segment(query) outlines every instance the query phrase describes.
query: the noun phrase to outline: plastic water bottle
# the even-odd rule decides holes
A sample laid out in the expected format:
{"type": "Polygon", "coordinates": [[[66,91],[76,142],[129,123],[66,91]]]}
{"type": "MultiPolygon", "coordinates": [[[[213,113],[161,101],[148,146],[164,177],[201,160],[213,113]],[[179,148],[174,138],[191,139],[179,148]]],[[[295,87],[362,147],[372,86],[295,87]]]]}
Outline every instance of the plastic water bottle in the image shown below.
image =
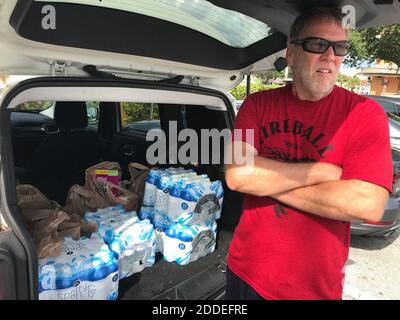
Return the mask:
{"type": "Polygon", "coordinates": [[[39,259],[39,300],[115,300],[118,295],[119,273],[117,260],[102,239],[95,234],[90,238],[83,237],[77,241],[65,236],[62,252],[60,256],[53,258],[49,258],[39,259]]]}
{"type": "Polygon", "coordinates": [[[174,261],[181,265],[184,265],[196,260],[214,251],[215,249],[217,226],[215,220],[211,226],[212,227],[198,226],[183,226],[179,224],[173,224],[170,228],[166,229],[163,235],[163,254],[164,260],[170,262],[174,261]]]}
{"type": "Polygon", "coordinates": [[[143,201],[143,205],[146,206],[154,206],[155,200],[155,196],[157,188],[157,183],[162,170],[158,169],[151,169],[146,178],[145,183],[145,187],[143,201]]]}
{"type": "Polygon", "coordinates": [[[222,205],[223,207],[224,192],[222,182],[219,180],[217,180],[212,182],[210,187],[212,191],[213,192],[215,193],[218,199],[219,205],[219,209],[216,214],[215,219],[219,219],[221,217],[222,205]]]}
{"type": "Polygon", "coordinates": [[[154,216],[154,207],[148,207],[142,206],[138,214],[138,218],[141,220],[147,219],[152,222],[153,222],[154,216]]]}

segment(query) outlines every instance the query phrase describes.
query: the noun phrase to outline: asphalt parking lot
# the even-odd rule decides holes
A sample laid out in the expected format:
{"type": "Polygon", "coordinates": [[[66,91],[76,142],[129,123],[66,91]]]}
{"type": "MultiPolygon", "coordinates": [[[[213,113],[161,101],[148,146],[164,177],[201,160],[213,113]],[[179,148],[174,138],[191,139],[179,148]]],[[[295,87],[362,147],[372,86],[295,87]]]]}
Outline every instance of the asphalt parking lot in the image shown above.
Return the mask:
{"type": "Polygon", "coordinates": [[[372,237],[352,236],[349,257],[346,266],[346,275],[343,298],[345,300],[400,300],[400,229],[398,229],[390,235],[385,237],[372,237]]]}

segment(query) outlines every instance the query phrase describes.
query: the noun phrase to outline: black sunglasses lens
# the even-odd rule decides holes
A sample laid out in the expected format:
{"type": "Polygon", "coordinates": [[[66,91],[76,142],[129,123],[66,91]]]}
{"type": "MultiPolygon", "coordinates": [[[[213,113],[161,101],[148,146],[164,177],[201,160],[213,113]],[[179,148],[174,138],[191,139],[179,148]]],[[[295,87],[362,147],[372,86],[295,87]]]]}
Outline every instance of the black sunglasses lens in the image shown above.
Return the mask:
{"type": "MultiPolygon", "coordinates": [[[[303,46],[304,50],[313,53],[321,54],[325,53],[328,49],[330,45],[330,42],[324,39],[320,39],[316,38],[314,39],[305,39],[303,42],[303,46]]],[[[350,48],[350,44],[346,41],[337,41],[339,42],[335,42],[333,46],[334,52],[336,56],[345,56],[350,48]]]]}
{"type": "Polygon", "coordinates": [[[322,54],[322,53],[326,52],[329,46],[329,42],[323,39],[305,39],[303,45],[304,49],[309,52],[314,53],[322,54]]]}
{"type": "Polygon", "coordinates": [[[343,56],[346,55],[350,47],[350,44],[348,42],[342,41],[344,42],[336,42],[334,46],[334,49],[335,55],[339,56],[343,56]]]}

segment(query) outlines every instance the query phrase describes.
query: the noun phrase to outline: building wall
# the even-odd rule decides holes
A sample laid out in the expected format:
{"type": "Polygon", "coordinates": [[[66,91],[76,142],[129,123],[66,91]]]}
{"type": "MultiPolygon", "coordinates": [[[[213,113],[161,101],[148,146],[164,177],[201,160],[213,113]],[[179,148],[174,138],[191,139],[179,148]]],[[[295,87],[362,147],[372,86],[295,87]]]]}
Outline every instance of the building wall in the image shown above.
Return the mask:
{"type": "Polygon", "coordinates": [[[382,77],[372,76],[371,79],[371,94],[374,95],[393,95],[400,94],[400,77],[382,77]],[[386,84],[386,86],[384,89],[384,84],[386,84]]]}

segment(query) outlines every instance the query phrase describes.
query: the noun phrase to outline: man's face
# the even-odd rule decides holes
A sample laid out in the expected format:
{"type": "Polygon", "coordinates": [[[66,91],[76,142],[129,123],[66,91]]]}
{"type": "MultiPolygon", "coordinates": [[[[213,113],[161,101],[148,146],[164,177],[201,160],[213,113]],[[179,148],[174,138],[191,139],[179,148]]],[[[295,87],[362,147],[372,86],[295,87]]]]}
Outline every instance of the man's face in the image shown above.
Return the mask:
{"type": "MultiPolygon", "coordinates": [[[[286,58],[292,69],[294,89],[297,96],[301,99],[315,101],[327,96],[332,90],[335,84],[337,75],[344,57],[334,55],[333,47],[329,47],[325,53],[321,54],[317,54],[304,51],[301,45],[290,44],[287,49],[286,58]]],[[[307,37],[319,37],[331,41],[336,41],[347,40],[347,34],[340,24],[334,24],[326,19],[320,19],[310,22],[299,36],[298,39],[303,39],[307,37]]]]}

